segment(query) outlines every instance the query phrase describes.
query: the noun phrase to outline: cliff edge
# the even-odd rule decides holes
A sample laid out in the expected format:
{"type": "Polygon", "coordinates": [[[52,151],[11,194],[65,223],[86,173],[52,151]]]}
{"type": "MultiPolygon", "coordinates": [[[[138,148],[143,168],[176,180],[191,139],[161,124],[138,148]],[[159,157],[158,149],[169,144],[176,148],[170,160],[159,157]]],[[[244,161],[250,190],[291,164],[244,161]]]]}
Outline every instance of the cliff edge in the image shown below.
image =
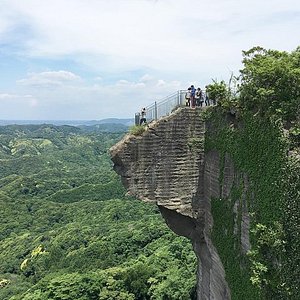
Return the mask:
{"type": "MultiPolygon", "coordinates": [[[[220,197],[219,178],[220,161],[218,152],[212,151],[205,156],[204,151],[205,122],[202,117],[202,109],[180,108],[169,116],[150,124],[141,136],[127,135],[117,144],[110,149],[111,153],[114,169],[121,177],[123,183],[130,194],[144,201],[156,203],[168,225],[174,232],[191,239],[198,261],[197,294],[198,299],[230,299],[230,291],[226,282],[224,268],[217,252],[211,240],[211,230],[213,223],[210,208],[210,197],[220,197]]],[[[232,180],[234,172],[229,160],[228,168],[228,180],[232,180]]]]}

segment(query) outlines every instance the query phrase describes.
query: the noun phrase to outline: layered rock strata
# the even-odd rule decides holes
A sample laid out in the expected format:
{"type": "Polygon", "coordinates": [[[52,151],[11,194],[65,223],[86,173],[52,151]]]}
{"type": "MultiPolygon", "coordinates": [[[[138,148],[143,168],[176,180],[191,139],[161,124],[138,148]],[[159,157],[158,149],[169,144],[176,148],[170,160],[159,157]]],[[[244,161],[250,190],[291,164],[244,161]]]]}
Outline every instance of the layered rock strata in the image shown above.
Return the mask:
{"type": "Polygon", "coordinates": [[[149,201],[157,204],[168,225],[175,233],[187,237],[192,241],[194,250],[198,259],[197,299],[230,299],[230,291],[226,282],[224,269],[217,252],[211,241],[210,235],[213,222],[210,210],[210,201],[211,197],[217,198],[230,189],[230,183],[234,175],[234,171],[228,163],[228,187],[223,185],[224,192],[220,190],[219,178],[220,166],[220,158],[217,152],[212,151],[204,156],[204,145],[205,123],[201,116],[202,112],[200,109],[180,108],[171,115],[149,125],[141,136],[128,135],[111,149],[111,153],[115,171],[121,175],[122,181],[129,193],[144,201],[149,201]]]}

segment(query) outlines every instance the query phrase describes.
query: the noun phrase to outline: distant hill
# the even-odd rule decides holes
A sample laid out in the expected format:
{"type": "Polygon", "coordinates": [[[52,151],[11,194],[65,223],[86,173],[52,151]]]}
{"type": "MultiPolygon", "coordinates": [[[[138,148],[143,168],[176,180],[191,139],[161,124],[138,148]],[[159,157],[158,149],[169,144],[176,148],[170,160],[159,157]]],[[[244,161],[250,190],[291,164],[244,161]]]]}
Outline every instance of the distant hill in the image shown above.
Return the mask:
{"type": "Polygon", "coordinates": [[[86,125],[80,125],[75,128],[79,128],[86,132],[91,132],[95,131],[111,133],[124,132],[128,131],[128,126],[121,123],[102,123],[104,124],[86,125]]]}
{"type": "Polygon", "coordinates": [[[102,123],[104,124],[86,125],[79,125],[75,126],[67,125],[42,124],[31,124],[21,125],[17,124],[7,125],[0,125],[0,134],[14,134],[17,132],[20,134],[30,134],[30,136],[35,138],[55,133],[55,134],[59,133],[60,136],[64,136],[66,134],[79,134],[96,132],[101,133],[124,133],[128,131],[128,126],[121,123],[102,123]]]}
{"type": "MultiPolygon", "coordinates": [[[[104,119],[97,121],[88,121],[92,123],[89,125],[104,124],[122,124],[126,126],[130,126],[134,124],[134,119],[126,119],[110,118],[106,118],[108,119],[104,119]]],[[[88,125],[88,123],[84,124],[87,125],[88,125]]]]}
{"type": "Polygon", "coordinates": [[[63,125],[80,126],[84,125],[85,126],[92,126],[100,124],[119,124],[123,125],[127,127],[133,125],[134,123],[134,119],[130,119],[106,118],[108,119],[96,120],[0,120],[0,126],[11,125],[24,125],[45,124],[51,124],[59,126],[63,125]]]}

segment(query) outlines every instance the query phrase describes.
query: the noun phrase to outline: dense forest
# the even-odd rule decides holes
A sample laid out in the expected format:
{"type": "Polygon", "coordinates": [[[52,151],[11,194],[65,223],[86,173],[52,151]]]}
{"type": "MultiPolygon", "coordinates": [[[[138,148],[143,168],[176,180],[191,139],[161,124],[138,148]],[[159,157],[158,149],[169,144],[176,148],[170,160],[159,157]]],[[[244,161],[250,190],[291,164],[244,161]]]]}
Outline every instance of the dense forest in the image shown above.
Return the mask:
{"type": "Polygon", "coordinates": [[[118,177],[114,172],[107,150],[124,135],[123,128],[104,126],[86,126],[81,128],[69,126],[39,125],[11,125],[0,127],[0,207],[1,211],[0,226],[0,300],[93,299],[193,299],[196,281],[196,259],[189,241],[174,234],[167,228],[157,208],[127,197],[118,177]]]}

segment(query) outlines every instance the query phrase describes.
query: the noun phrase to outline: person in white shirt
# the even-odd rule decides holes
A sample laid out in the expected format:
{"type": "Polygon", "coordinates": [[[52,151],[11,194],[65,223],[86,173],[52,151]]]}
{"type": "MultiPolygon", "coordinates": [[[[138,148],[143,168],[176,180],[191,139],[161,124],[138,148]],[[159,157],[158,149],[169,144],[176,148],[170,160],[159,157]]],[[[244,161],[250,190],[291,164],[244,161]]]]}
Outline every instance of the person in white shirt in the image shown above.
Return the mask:
{"type": "Polygon", "coordinates": [[[142,108],[140,116],[141,116],[140,123],[140,125],[144,124],[142,123],[147,124],[146,119],[146,109],[144,108],[142,108]]]}

